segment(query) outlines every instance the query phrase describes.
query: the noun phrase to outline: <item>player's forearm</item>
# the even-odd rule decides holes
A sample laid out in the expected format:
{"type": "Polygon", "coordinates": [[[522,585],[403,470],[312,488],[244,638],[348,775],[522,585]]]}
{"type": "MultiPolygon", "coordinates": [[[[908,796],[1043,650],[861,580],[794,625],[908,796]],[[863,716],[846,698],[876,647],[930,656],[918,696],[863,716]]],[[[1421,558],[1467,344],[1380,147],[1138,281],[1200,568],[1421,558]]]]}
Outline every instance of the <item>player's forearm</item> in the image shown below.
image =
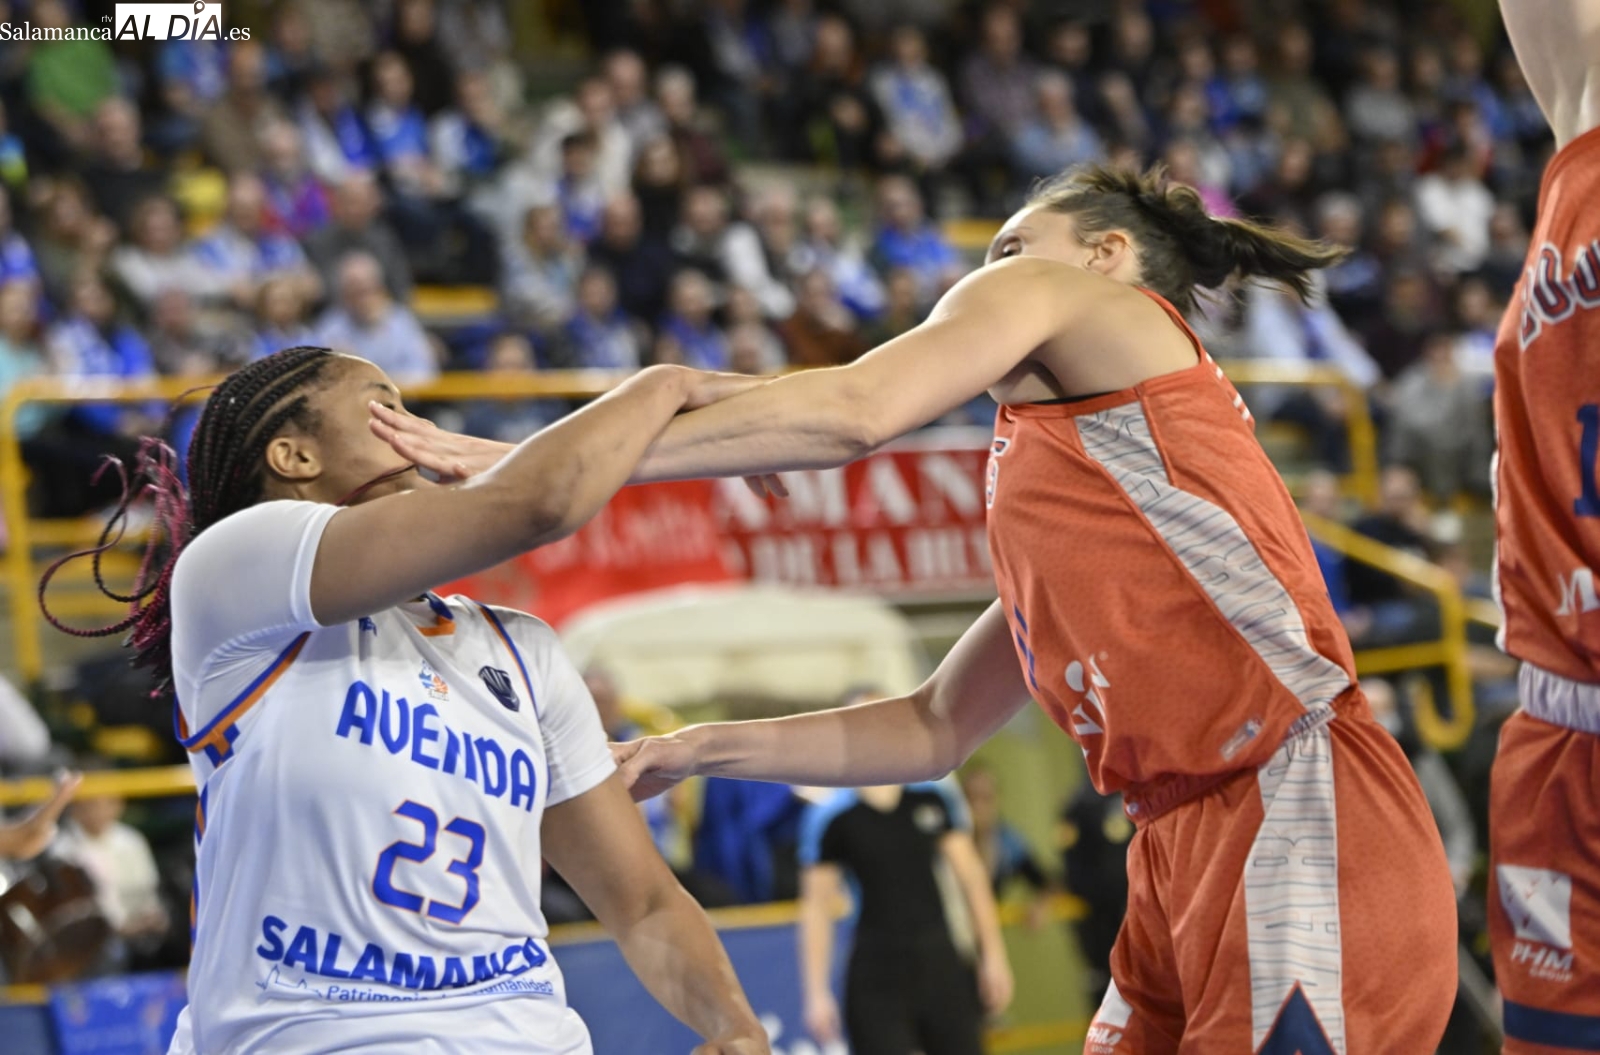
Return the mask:
{"type": "Polygon", "coordinates": [[[938,715],[918,697],[907,696],[779,719],[694,726],[677,734],[693,747],[696,774],[812,786],[851,787],[909,783],[938,778],[953,769],[965,756],[952,723],[938,715]]]}
{"type": "Polygon", "coordinates": [[[967,840],[965,851],[947,854],[972,914],[974,929],[981,952],[986,955],[1003,955],[1004,947],[998,909],[990,882],[976,849],[964,834],[957,836],[967,840]]]}
{"type": "Polygon", "coordinates": [[[643,372],[581,411],[544,430],[511,451],[494,469],[468,486],[497,487],[534,499],[539,507],[534,531],[540,544],[565,536],[591,519],[628,480],[651,445],[684,404],[690,392],[685,374],[664,367],[643,372]]]}
{"type": "Polygon", "coordinates": [[[772,381],[746,393],[679,417],[667,427],[633,476],[632,483],[745,475],[840,466],[870,452],[881,440],[875,435],[868,401],[843,369],[825,369],[793,374],[772,381]]]}
{"type": "Polygon", "coordinates": [[[616,937],[620,948],[634,973],[662,1006],[705,1039],[764,1036],[763,1031],[744,994],[725,951],[703,909],[674,881],[657,894],[653,908],[616,937]]]}
{"type": "Polygon", "coordinates": [[[829,913],[829,907],[817,897],[802,899],[799,917],[801,967],[803,994],[806,999],[831,992],[831,968],[833,957],[833,943],[834,925],[829,913]]]}

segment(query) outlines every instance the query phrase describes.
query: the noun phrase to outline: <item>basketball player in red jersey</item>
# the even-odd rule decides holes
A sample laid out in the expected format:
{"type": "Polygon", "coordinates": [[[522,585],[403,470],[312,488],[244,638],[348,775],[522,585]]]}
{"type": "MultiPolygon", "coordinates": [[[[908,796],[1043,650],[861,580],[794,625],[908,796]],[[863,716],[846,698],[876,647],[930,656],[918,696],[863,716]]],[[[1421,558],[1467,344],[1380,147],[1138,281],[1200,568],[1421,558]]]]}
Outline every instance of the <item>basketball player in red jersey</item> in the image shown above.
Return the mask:
{"type": "MultiPolygon", "coordinates": [[[[1308,270],[1329,261],[1331,251],[1265,227],[1208,217],[1195,192],[1152,175],[1089,168],[1048,184],[996,236],[986,265],[952,288],[924,324],[847,366],[791,375],[674,421],[643,464],[639,479],[748,474],[841,465],[987,391],[1001,404],[988,472],[989,534],[1000,595],[924,685],[908,696],[774,721],[709,725],[616,748],[640,797],[699,773],[817,785],[862,786],[931,779],[949,772],[1032,697],[1080,744],[1096,787],[1122,794],[1138,831],[1129,849],[1130,904],[1112,960],[1113,982],[1088,1034],[1090,1055],[1257,1053],[1261,1055],[1420,1055],[1434,1051],[1455,996],[1455,899],[1439,836],[1401,749],[1373,720],[1355,680],[1352,657],[1293,503],[1255,438],[1245,405],[1183,321],[1198,286],[1219,287],[1233,274],[1277,280],[1304,294],[1308,270]]],[[[500,450],[378,411],[373,427],[409,459],[460,476],[493,462],[500,450]]]]}
{"type": "Polygon", "coordinates": [[[1498,588],[1504,614],[1500,645],[1520,661],[1520,711],[1504,724],[1492,773],[1490,925],[1497,980],[1504,998],[1505,1052],[1517,1055],[1600,1051],[1600,707],[1600,605],[1595,578],[1600,565],[1600,312],[1600,216],[1594,208],[1600,192],[1600,87],[1600,3],[1595,0],[1508,0],[1501,7],[1518,59],[1555,135],[1558,151],[1546,168],[1525,271],[1500,330],[1496,350],[1498,588]]]}

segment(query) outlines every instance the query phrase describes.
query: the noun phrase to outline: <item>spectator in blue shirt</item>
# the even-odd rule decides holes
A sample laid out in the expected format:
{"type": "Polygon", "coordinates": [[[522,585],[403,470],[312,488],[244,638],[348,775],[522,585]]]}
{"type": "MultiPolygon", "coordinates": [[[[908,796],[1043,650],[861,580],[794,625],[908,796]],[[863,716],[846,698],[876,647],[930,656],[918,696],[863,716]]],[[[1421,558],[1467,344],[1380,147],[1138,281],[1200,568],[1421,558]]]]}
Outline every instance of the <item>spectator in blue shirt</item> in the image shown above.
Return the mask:
{"type": "MultiPolygon", "coordinates": [[[[470,435],[514,444],[561,418],[571,409],[567,401],[558,399],[526,399],[520,400],[484,399],[469,401],[462,406],[462,431],[470,435]]],[[[517,333],[502,333],[491,342],[485,364],[485,373],[510,376],[531,374],[537,370],[533,348],[526,337],[517,333]]]]}
{"type": "Polygon", "coordinates": [[[729,351],[726,337],[712,320],[713,304],[712,287],[705,275],[695,270],[685,270],[678,273],[671,282],[668,299],[668,313],[661,325],[656,357],[700,369],[721,371],[729,369],[729,351]]]}
{"type": "Polygon", "coordinates": [[[341,184],[353,170],[373,170],[379,165],[379,159],[364,121],[353,101],[354,92],[347,75],[330,69],[316,71],[310,79],[308,91],[299,108],[297,119],[312,172],[327,185],[341,184]]]}
{"type": "MultiPolygon", "coordinates": [[[[54,374],[71,379],[107,379],[127,381],[155,378],[155,361],[147,343],[135,328],[117,321],[112,297],[103,282],[93,273],[82,274],[74,281],[65,317],[49,330],[46,345],[54,374]]],[[[151,429],[159,418],[160,407],[93,403],[77,405],[68,417],[71,423],[99,436],[134,436],[151,429]]]]}
{"type": "Polygon", "coordinates": [[[555,332],[571,315],[574,307],[577,281],[584,265],[584,252],[564,228],[559,206],[546,204],[533,206],[525,214],[521,238],[505,246],[501,295],[506,312],[517,325],[544,333],[555,332]]]}
{"type": "Polygon", "coordinates": [[[1104,146],[1098,134],[1080,115],[1075,105],[1072,83],[1065,75],[1052,71],[1040,75],[1037,84],[1038,114],[1020,127],[1011,142],[1013,161],[1017,177],[1024,181],[1051,176],[1075,165],[1101,161],[1104,157],[1104,146]]]}
{"type": "Polygon", "coordinates": [[[229,180],[227,212],[224,221],[194,245],[194,255],[217,281],[226,287],[238,307],[246,309],[254,304],[261,284],[270,277],[281,276],[298,283],[305,298],[312,301],[321,295],[321,281],[297,241],[288,234],[269,230],[265,185],[259,178],[249,173],[237,173],[229,180]]]}
{"type": "Polygon", "coordinates": [[[592,265],[583,272],[577,287],[577,310],[564,328],[561,357],[563,366],[582,369],[635,370],[641,366],[641,349],[640,326],[619,309],[616,284],[610,270],[592,265]]]}
{"type": "Polygon", "coordinates": [[[605,195],[596,171],[596,142],[592,132],[580,131],[567,136],[561,143],[561,170],[555,186],[555,193],[568,233],[579,242],[589,244],[599,233],[605,203],[605,195]]]}
{"type": "Polygon", "coordinates": [[[329,222],[331,211],[328,191],[307,166],[302,136],[293,124],[281,120],[273,124],[262,135],[264,167],[262,176],[267,202],[266,222],[269,229],[286,234],[295,239],[302,239],[329,222]]]}
{"type": "Polygon", "coordinates": [[[0,187],[0,284],[19,282],[31,283],[37,288],[41,283],[41,277],[33,251],[26,240],[14,229],[10,195],[0,187]]]}
{"type": "Polygon", "coordinates": [[[903,266],[916,274],[922,299],[931,301],[962,275],[963,263],[958,252],[943,236],[937,227],[926,219],[920,192],[911,180],[903,176],[886,176],[878,184],[878,209],[881,225],[871,254],[880,272],[903,266]]]}
{"type": "Polygon", "coordinates": [[[228,59],[225,45],[219,40],[169,40],[162,43],[157,51],[156,64],[161,97],[165,112],[152,122],[151,139],[164,152],[171,153],[192,145],[199,136],[201,119],[206,111],[223,96],[227,88],[228,59]]]}
{"type": "Polygon", "coordinates": [[[384,285],[383,273],[376,258],[366,253],[353,253],[339,262],[337,282],[338,304],[325,315],[317,329],[321,344],[368,359],[400,383],[426,382],[438,376],[438,362],[433,344],[410,309],[393,301],[384,285]]]}
{"type": "Polygon", "coordinates": [[[413,98],[413,78],[404,58],[394,52],[383,52],[374,62],[372,75],[374,99],[367,112],[367,122],[378,162],[396,192],[409,197],[430,199],[443,191],[443,178],[431,159],[426,119],[413,98]]]}

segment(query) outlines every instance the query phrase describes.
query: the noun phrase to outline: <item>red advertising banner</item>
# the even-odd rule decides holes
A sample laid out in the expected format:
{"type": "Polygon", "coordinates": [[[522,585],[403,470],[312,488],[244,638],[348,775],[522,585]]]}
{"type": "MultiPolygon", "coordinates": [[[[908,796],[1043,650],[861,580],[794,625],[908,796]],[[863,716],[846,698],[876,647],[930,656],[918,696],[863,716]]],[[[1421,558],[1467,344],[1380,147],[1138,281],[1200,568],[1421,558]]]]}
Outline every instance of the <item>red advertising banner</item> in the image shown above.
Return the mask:
{"type": "Polygon", "coordinates": [[[993,580],[985,531],[984,475],[988,450],[987,436],[963,430],[885,451],[840,469],[783,474],[791,496],[785,500],[758,497],[739,480],[648,485],[623,489],[594,521],[570,538],[443,589],[531,612],[556,625],[592,603],[676,585],[744,580],[800,586],[860,590],[888,596],[961,594],[993,590],[993,580]]]}

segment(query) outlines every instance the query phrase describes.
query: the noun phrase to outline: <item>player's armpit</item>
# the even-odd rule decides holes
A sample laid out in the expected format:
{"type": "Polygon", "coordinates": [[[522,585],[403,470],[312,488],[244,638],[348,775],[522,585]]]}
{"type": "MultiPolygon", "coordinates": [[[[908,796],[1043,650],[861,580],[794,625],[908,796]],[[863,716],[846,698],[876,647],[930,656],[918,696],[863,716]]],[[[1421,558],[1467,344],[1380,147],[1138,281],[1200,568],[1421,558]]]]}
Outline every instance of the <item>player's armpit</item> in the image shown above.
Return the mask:
{"type": "Polygon", "coordinates": [[[1530,88],[1553,131],[1559,148],[1600,124],[1600,0],[1501,0],[1500,9],[1519,63],[1530,88]]]}

